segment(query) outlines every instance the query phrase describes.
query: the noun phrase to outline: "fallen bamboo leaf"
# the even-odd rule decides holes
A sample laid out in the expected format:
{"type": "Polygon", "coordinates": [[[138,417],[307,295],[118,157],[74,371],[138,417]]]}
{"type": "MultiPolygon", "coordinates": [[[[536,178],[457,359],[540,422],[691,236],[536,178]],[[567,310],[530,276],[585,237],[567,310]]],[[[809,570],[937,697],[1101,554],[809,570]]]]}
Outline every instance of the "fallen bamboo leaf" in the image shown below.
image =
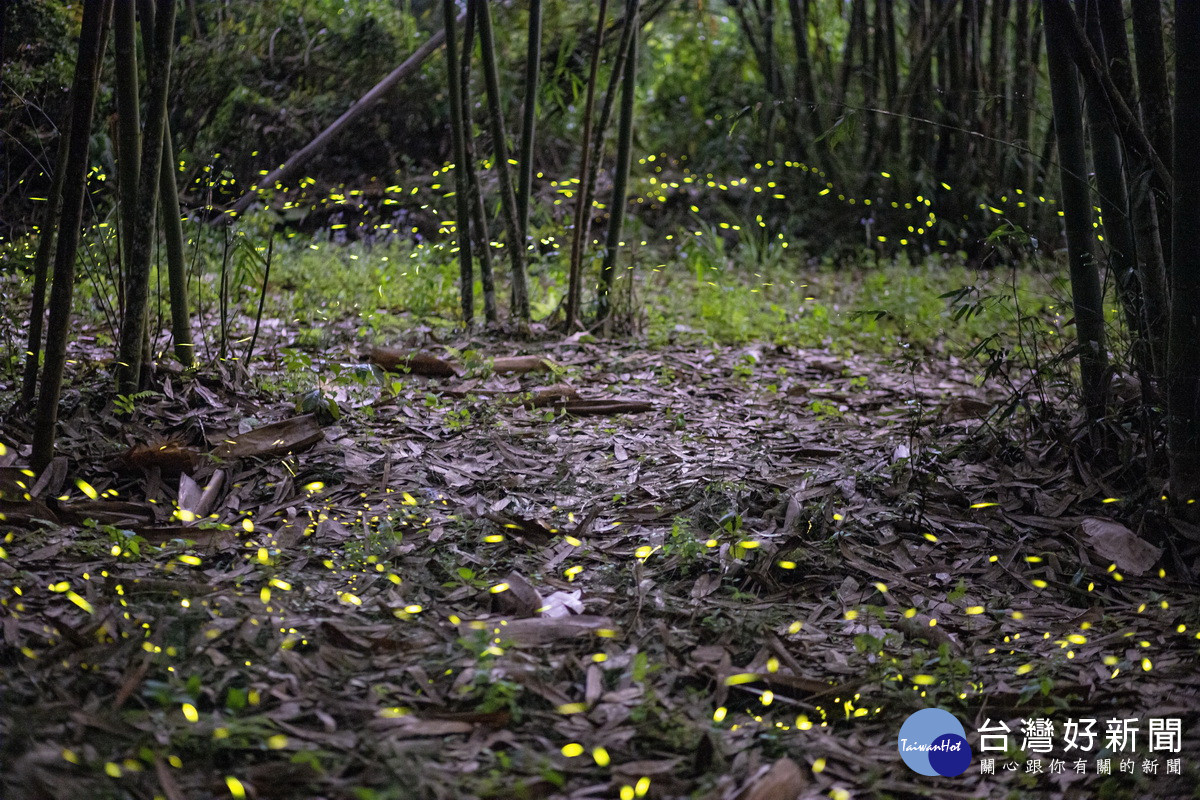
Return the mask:
{"type": "Polygon", "coordinates": [[[591,635],[600,630],[616,628],[611,618],[591,615],[575,615],[562,618],[536,617],[520,619],[498,619],[463,623],[458,627],[463,636],[471,636],[474,632],[482,630],[491,632],[517,646],[527,646],[547,644],[556,641],[591,635]]]}
{"type": "Polygon", "coordinates": [[[501,526],[508,534],[522,535],[530,540],[535,546],[546,546],[553,538],[558,533],[537,520],[526,518],[511,514],[502,514],[489,512],[481,516],[501,526]]]}
{"type": "Polygon", "coordinates": [[[584,608],[582,601],[582,590],[577,590],[573,592],[557,591],[547,596],[539,610],[541,616],[548,618],[559,618],[582,613],[584,608]]]}
{"type": "Polygon", "coordinates": [[[156,468],[164,478],[172,479],[184,474],[191,474],[199,465],[203,456],[199,450],[175,439],[168,439],[135,445],[117,458],[116,467],[139,470],[148,473],[156,468]]]}
{"type": "Polygon", "coordinates": [[[544,600],[536,588],[521,574],[515,570],[509,572],[502,581],[509,587],[505,591],[492,596],[500,612],[508,616],[527,617],[536,616],[544,604],[544,600]]]}
{"type": "Polygon", "coordinates": [[[1153,567],[1161,555],[1161,549],[1139,538],[1126,526],[1111,520],[1089,517],[1081,521],[1080,526],[1093,550],[1102,558],[1117,565],[1118,570],[1131,575],[1141,575],[1153,567]]]}
{"type": "Polygon", "coordinates": [[[808,782],[806,777],[797,764],[784,756],[768,767],[762,768],[756,775],[749,779],[740,792],[735,796],[735,800],[796,800],[803,792],[808,782]]]}
{"type": "Polygon", "coordinates": [[[261,427],[229,439],[219,445],[212,453],[221,459],[253,457],[269,457],[301,451],[321,440],[324,434],[314,414],[306,414],[261,427]]]}

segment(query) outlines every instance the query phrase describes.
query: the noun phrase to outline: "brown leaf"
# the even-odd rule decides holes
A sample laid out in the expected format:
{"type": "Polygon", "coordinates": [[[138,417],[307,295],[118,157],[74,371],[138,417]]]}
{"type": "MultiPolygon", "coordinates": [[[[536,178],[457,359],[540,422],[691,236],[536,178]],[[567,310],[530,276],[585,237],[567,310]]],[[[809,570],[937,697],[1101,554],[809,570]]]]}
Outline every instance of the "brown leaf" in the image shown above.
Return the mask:
{"type": "Polygon", "coordinates": [[[1100,518],[1086,518],[1080,522],[1081,528],[1093,550],[1104,559],[1117,565],[1120,571],[1133,575],[1141,575],[1153,567],[1161,555],[1161,549],[1139,538],[1127,527],[1114,521],[1100,518]]]}
{"type": "Polygon", "coordinates": [[[987,416],[993,408],[992,404],[978,399],[963,395],[958,395],[951,400],[946,409],[946,415],[950,421],[958,421],[970,419],[981,419],[987,416]]]}
{"type": "Polygon", "coordinates": [[[283,455],[304,450],[322,439],[324,435],[315,414],[307,414],[260,427],[222,442],[212,453],[219,458],[269,457],[283,455]]]}
{"type": "Polygon", "coordinates": [[[160,785],[167,800],[186,800],[186,795],[170,771],[165,761],[159,756],[155,756],[154,763],[155,773],[160,785]]]}
{"type": "Polygon", "coordinates": [[[164,478],[172,479],[184,474],[190,474],[198,467],[203,457],[200,451],[176,439],[170,438],[135,445],[118,457],[116,467],[127,469],[135,469],[146,473],[156,468],[164,478]]]}
{"type": "Polygon", "coordinates": [[[807,778],[796,763],[787,757],[778,760],[769,767],[764,767],[758,774],[751,778],[736,796],[734,800],[796,800],[803,792],[808,782],[807,778]]]}
{"type": "Polygon", "coordinates": [[[470,636],[483,624],[483,629],[494,632],[496,636],[510,641],[519,646],[539,645],[561,640],[590,635],[599,630],[610,629],[616,627],[610,618],[590,615],[576,615],[563,618],[534,617],[514,620],[491,620],[473,623],[464,623],[459,626],[463,635],[470,636]]]}
{"type": "Polygon", "coordinates": [[[504,583],[508,586],[508,590],[493,595],[499,609],[503,614],[521,617],[531,617],[537,614],[544,604],[542,596],[532,584],[522,575],[516,571],[511,571],[504,579],[504,583]]]}

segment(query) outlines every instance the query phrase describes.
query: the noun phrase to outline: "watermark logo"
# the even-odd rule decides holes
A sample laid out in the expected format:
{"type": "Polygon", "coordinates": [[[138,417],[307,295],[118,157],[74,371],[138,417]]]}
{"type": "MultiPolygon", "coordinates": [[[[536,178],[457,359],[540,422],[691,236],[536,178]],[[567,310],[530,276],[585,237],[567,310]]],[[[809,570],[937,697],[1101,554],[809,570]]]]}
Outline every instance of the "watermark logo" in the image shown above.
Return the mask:
{"type": "Polygon", "coordinates": [[[970,765],[973,753],[965,737],[965,729],[958,719],[948,712],[937,708],[926,708],[909,715],[900,730],[898,737],[898,747],[901,757],[909,768],[922,775],[953,777],[962,774],[970,765]]]}

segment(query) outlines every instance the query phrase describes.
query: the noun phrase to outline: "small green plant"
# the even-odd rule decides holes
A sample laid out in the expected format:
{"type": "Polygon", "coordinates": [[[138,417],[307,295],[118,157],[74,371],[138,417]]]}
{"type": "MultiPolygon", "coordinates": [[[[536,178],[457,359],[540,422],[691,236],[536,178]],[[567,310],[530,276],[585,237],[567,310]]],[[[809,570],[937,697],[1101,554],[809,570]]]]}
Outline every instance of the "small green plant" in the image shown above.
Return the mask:
{"type": "Polygon", "coordinates": [[[143,547],[149,547],[147,540],[131,531],[120,529],[111,525],[97,523],[93,520],[87,520],[84,527],[91,527],[107,535],[112,544],[110,552],[112,556],[121,556],[129,558],[141,558],[143,554],[143,547]]]}
{"type": "Polygon", "coordinates": [[[158,393],[154,391],[142,391],[131,394],[117,394],[113,401],[114,409],[120,414],[126,416],[133,415],[139,402],[158,396],[158,393]]]}
{"type": "Polygon", "coordinates": [[[448,410],[443,419],[443,423],[447,430],[454,431],[460,431],[464,430],[470,426],[472,421],[472,415],[470,410],[466,408],[448,410]]]}
{"type": "Polygon", "coordinates": [[[757,359],[753,354],[747,353],[741,356],[733,368],[733,374],[736,379],[744,383],[749,381],[754,375],[757,364],[757,359]]]}
{"type": "Polygon", "coordinates": [[[832,420],[841,418],[844,414],[835,403],[827,400],[814,400],[809,405],[809,409],[819,418],[823,420],[832,420]]]}
{"type": "Polygon", "coordinates": [[[313,360],[310,355],[295,348],[280,348],[279,355],[284,367],[287,371],[292,373],[310,371],[313,365],[313,360]]]}
{"type": "Polygon", "coordinates": [[[663,554],[667,556],[673,555],[678,556],[685,567],[691,564],[704,551],[704,546],[694,529],[689,518],[682,516],[675,516],[667,540],[663,547],[663,554]]]}

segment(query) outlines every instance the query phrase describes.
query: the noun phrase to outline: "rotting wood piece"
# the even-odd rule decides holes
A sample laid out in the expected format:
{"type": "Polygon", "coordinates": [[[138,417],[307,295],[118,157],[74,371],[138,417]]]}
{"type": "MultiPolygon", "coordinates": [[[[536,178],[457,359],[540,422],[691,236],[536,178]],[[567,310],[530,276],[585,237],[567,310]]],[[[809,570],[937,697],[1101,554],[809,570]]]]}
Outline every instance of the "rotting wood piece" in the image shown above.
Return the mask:
{"type": "Polygon", "coordinates": [[[459,371],[455,366],[445,359],[426,353],[405,351],[395,348],[378,347],[372,350],[369,357],[371,363],[388,372],[406,372],[427,377],[445,378],[459,376],[459,371]]]}

